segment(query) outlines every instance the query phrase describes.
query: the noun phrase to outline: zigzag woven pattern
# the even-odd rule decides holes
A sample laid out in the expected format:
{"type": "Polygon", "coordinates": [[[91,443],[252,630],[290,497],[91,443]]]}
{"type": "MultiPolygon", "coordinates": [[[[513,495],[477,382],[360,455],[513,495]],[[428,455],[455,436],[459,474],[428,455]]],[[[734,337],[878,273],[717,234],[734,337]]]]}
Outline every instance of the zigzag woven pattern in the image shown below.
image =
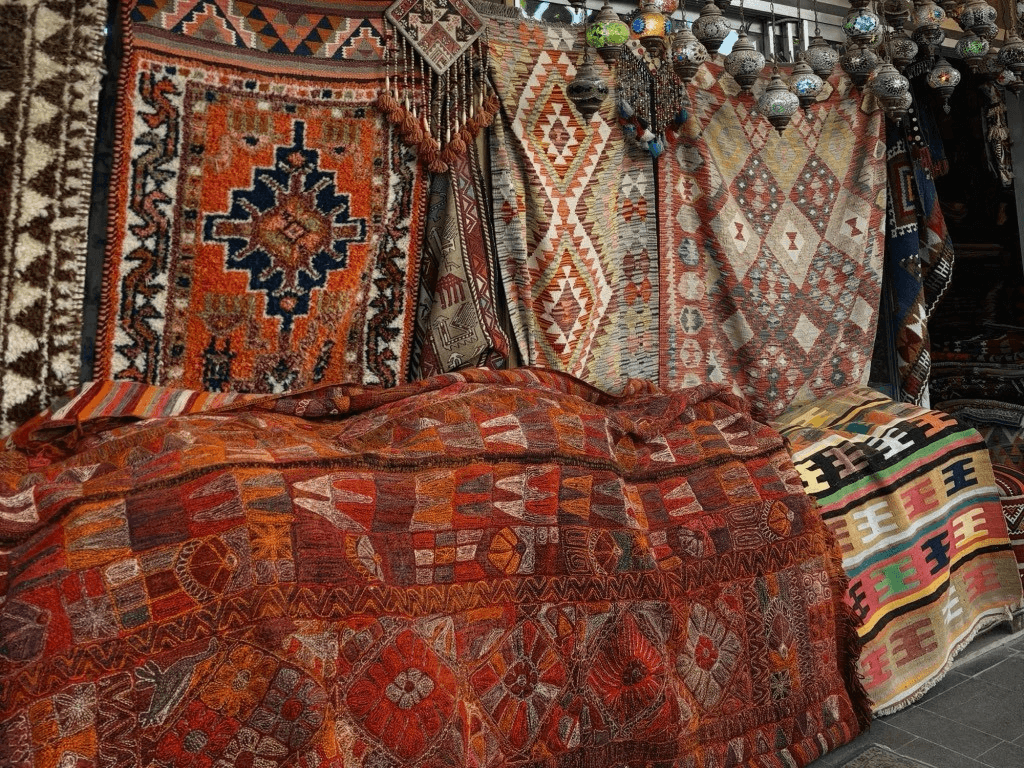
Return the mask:
{"type": "Polygon", "coordinates": [[[4,51],[0,75],[0,164],[4,194],[0,195],[0,433],[6,434],[16,425],[47,407],[51,399],[76,385],[79,379],[88,215],[102,53],[102,43],[107,4],[104,0],[13,0],[4,3],[0,23],[0,47],[4,51]]]}
{"type": "Polygon", "coordinates": [[[374,106],[383,78],[380,4],[335,4],[318,11],[304,2],[204,2],[200,0],[142,0],[125,5],[125,41],[111,214],[97,350],[97,377],[181,386],[193,389],[277,392],[331,379],[394,385],[407,379],[415,308],[415,282],[426,194],[425,181],[410,152],[393,139],[391,127],[374,106]]]}
{"type": "Polygon", "coordinates": [[[978,632],[1009,617],[1022,602],[1021,581],[1010,545],[989,455],[977,432],[944,413],[893,401],[866,387],[852,387],[786,413],[775,423],[789,440],[795,466],[843,551],[843,566],[850,579],[846,599],[861,619],[859,633],[864,644],[859,662],[865,685],[877,715],[893,713],[920,698],[944,676],[951,660],[978,632]]]}
{"type": "Polygon", "coordinates": [[[727,382],[749,399],[758,418],[775,417],[798,397],[813,398],[850,384],[865,383],[875,335],[882,269],[885,198],[884,140],[881,111],[865,112],[845,77],[831,81],[832,94],[810,108],[810,118],[797,114],[781,139],[763,117],[753,112],[754,96],[742,93],[720,65],[704,65],[690,90],[694,114],[678,131],[669,133],[665,155],[659,160],[658,205],[661,263],[660,385],[667,387],[690,386],[703,381],[727,382]]]}
{"type": "Polygon", "coordinates": [[[837,553],[776,432],[750,419],[736,398],[713,386],[667,395],[644,386],[616,399],[560,373],[522,369],[505,373],[474,369],[388,390],[339,386],[234,403],[135,384],[92,388],[63,409],[19,428],[0,457],[0,634],[0,746],[10,767],[58,768],[67,754],[110,768],[156,764],[292,766],[535,766],[599,768],[626,763],[681,768],[712,765],[802,766],[855,737],[868,716],[855,677],[855,632],[841,598],[845,584],[837,553]]]}
{"type": "Polygon", "coordinates": [[[630,377],[656,380],[657,368],[658,248],[653,196],[655,192],[653,167],[649,154],[623,141],[610,99],[587,123],[564,93],[583,54],[580,29],[508,19],[491,19],[488,30],[493,77],[503,108],[493,127],[491,171],[494,188],[493,210],[499,266],[521,357],[525,363],[569,372],[611,392],[622,388],[630,377]]]}

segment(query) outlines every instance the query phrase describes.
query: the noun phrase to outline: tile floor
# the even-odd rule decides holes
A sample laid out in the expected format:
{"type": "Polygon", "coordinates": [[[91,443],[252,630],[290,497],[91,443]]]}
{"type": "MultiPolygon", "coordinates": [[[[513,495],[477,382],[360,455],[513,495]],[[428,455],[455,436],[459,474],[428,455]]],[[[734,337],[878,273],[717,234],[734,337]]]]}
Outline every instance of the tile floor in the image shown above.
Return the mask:
{"type": "Polygon", "coordinates": [[[919,702],[893,715],[876,719],[869,730],[849,744],[811,764],[813,768],[839,768],[873,744],[884,745],[905,756],[919,760],[937,768],[1024,768],[1024,632],[1011,633],[1009,625],[1004,623],[979,637],[961,654],[948,675],[919,702]]]}

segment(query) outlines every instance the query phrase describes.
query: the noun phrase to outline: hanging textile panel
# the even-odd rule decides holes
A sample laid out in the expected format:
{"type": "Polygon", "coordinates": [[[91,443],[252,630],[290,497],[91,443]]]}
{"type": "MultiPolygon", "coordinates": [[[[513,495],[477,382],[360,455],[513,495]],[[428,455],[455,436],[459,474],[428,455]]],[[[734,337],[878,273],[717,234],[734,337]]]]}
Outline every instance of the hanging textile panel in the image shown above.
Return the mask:
{"type": "Polygon", "coordinates": [[[325,7],[296,1],[217,4],[195,0],[140,0],[125,7],[125,68],[121,80],[116,166],[97,355],[97,376],[212,390],[274,392],[331,379],[395,385],[407,378],[426,183],[410,150],[393,138],[391,126],[373,106],[383,80],[382,3],[337,3],[325,7]]]}
{"type": "Polygon", "coordinates": [[[901,129],[887,122],[887,174],[888,192],[885,248],[885,266],[875,363],[880,363],[877,355],[883,355],[888,375],[886,381],[896,399],[921,405],[926,403],[933,358],[928,323],[934,309],[951,282],[954,262],[954,251],[936,195],[935,184],[930,172],[916,162],[904,133],[917,131],[917,107],[912,107],[901,129]]]}
{"type": "Polygon", "coordinates": [[[52,398],[75,386],[79,380],[90,187],[107,8],[106,0],[9,0],[2,5],[3,20],[0,24],[0,164],[4,194],[0,195],[0,435],[45,408],[52,398]]]}
{"type": "Polygon", "coordinates": [[[554,371],[472,369],[390,389],[330,386],[193,413],[204,405],[187,391],[177,411],[143,405],[175,392],[134,384],[120,411],[103,390],[90,389],[65,410],[22,427],[0,459],[0,489],[8,505],[0,522],[0,538],[17,546],[0,554],[0,568],[11,574],[0,604],[0,725],[12,764],[56,768],[67,753],[113,768],[154,764],[375,767],[693,765],[804,766],[857,736],[869,716],[856,674],[856,634],[842,598],[846,582],[834,542],[801,485],[778,432],[751,420],[739,400],[715,385],[667,395],[645,386],[617,399],[554,371]],[[168,417],[127,422],[163,409],[168,417]]]}
{"type": "Polygon", "coordinates": [[[510,345],[495,296],[496,288],[490,215],[489,192],[481,160],[486,151],[485,138],[471,141],[466,153],[452,157],[448,172],[432,176],[425,226],[425,237],[421,265],[416,329],[412,357],[412,378],[424,378],[470,366],[503,368],[508,363],[510,345]]]}
{"type": "Polygon", "coordinates": [[[996,484],[999,490],[1003,514],[1006,521],[1010,542],[1016,558],[1021,579],[1024,584],[1024,472],[1023,465],[1007,466],[996,463],[993,467],[996,484]]]}
{"type": "Polygon", "coordinates": [[[959,421],[976,429],[982,436],[991,454],[993,463],[1016,467],[1024,472],[1024,405],[994,400],[976,399],[957,399],[938,402],[935,407],[952,415],[959,421]]]}
{"type": "Polygon", "coordinates": [[[661,272],[660,381],[664,387],[683,387],[706,381],[728,382],[750,402],[758,418],[775,417],[797,398],[817,396],[849,384],[865,383],[875,335],[881,281],[885,191],[883,113],[862,110],[860,91],[849,92],[849,80],[841,77],[828,99],[812,107],[809,118],[798,112],[781,138],[764,118],[754,112],[752,95],[738,95],[738,88],[720,66],[709,64],[701,68],[690,91],[693,107],[691,118],[668,136],[665,154],[659,159],[658,184],[661,272]]]}
{"type": "Polygon", "coordinates": [[[863,644],[859,666],[876,715],[890,714],[919,699],[944,676],[953,657],[981,630],[1007,619],[1022,602],[1021,585],[987,451],[977,432],[944,413],[893,401],[866,387],[851,387],[811,404],[789,410],[774,423],[789,440],[794,464],[842,550],[844,568],[850,579],[846,599],[861,620],[859,631],[863,644]]]}
{"type": "MultiPolygon", "coordinates": [[[[491,174],[494,186],[493,215],[499,267],[519,351],[524,363],[566,371],[605,389],[619,390],[629,377],[657,379],[658,276],[653,164],[650,155],[633,144],[627,146],[615,118],[612,98],[587,122],[565,94],[582,56],[582,31],[573,27],[494,17],[488,27],[492,74],[503,107],[492,128],[491,174]]],[[[598,69],[610,83],[615,73],[599,62],[598,69]]]]}

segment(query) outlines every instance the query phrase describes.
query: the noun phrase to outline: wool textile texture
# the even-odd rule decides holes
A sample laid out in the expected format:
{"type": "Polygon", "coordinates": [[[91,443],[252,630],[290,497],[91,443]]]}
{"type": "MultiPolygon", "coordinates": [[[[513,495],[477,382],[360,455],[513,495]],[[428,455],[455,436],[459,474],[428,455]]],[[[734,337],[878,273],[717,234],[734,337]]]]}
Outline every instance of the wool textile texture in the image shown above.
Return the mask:
{"type": "Polygon", "coordinates": [[[789,441],[796,469],[838,541],[849,582],[846,599],[862,622],[858,631],[863,644],[859,666],[876,715],[893,713],[920,698],[945,675],[955,655],[980,631],[1011,616],[1022,603],[1022,588],[994,480],[989,455],[977,432],[944,413],[894,401],[866,387],[850,387],[812,404],[790,409],[774,423],[789,441]]]}
{"type": "Polygon", "coordinates": [[[483,137],[467,148],[466,154],[453,157],[448,173],[432,176],[425,226],[425,237],[420,276],[416,331],[413,343],[411,378],[424,378],[469,366],[504,367],[508,361],[510,342],[504,330],[497,302],[488,188],[481,162],[483,137]]]}
{"type": "MultiPolygon", "coordinates": [[[[491,16],[488,26],[491,73],[502,107],[492,127],[491,176],[494,189],[493,214],[498,263],[520,357],[524,363],[566,371],[611,392],[623,388],[630,378],[657,379],[658,246],[654,208],[654,170],[650,155],[622,137],[611,98],[587,122],[565,94],[582,54],[582,36],[578,27],[491,16]]],[[[606,79],[615,76],[602,62],[595,64],[606,79]]]]}
{"type": "MultiPolygon", "coordinates": [[[[872,380],[882,380],[875,372],[885,370],[885,382],[893,399],[922,405],[927,403],[932,357],[928,321],[935,307],[951,283],[954,263],[954,251],[936,195],[935,183],[929,171],[915,161],[902,129],[887,123],[888,139],[887,160],[888,200],[885,239],[885,267],[872,380]]],[[[911,130],[912,115],[905,130],[911,130]]]]}
{"type": "Polygon", "coordinates": [[[198,0],[135,0],[124,5],[124,44],[109,238],[100,315],[96,376],[201,389],[276,392],[334,379],[392,386],[407,380],[427,184],[411,151],[394,138],[392,126],[374,106],[383,81],[382,3],[337,3],[321,7],[294,0],[215,4],[198,0]]]}
{"type": "Polygon", "coordinates": [[[13,427],[46,408],[52,399],[79,384],[81,341],[92,154],[95,137],[103,39],[107,10],[106,0],[6,0],[0,16],[0,168],[4,169],[0,195],[0,434],[7,434],[13,427]]]}
{"type": "Polygon", "coordinates": [[[935,408],[949,413],[962,423],[975,429],[981,434],[992,457],[993,463],[1014,467],[1024,471],[1024,405],[983,399],[958,399],[944,401],[936,404],[935,408]]]}
{"type": "Polygon", "coordinates": [[[1019,467],[1007,466],[997,463],[993,465],[995,481],[999,490],[1002,508],[1008,531],[1009,539],[1016,558],[1021,579],[1024,584],[1024,469],[1019,467]]]}
{"type": "Polygon", "coordinates": [[[865,383],[875,335],[881,282],[885,186],[883,117],[880,110],[866,111],[845,75],[829,81],[830,95],[811,107],[809,118],[798,112],[781,138],[719,64],[703,65],[691,86],[692,117],[667,136],[665,155],[658,159],[658,217],[660,252],[660,384],[664,387],[684,387],[707,381],[727,383],[750,401],[756,418],[773,418],[798,399],[809,400],[848,385],[865,383]]]}
{"type": "Polygon", "coordinates": [[[804,766],[859,734],[870,713],[856,677],[856,635],[838,552],[775,431],[752,420],[737,398],[712,385],[667,395],[639,382],[623,397],[608,396],[567,375],[536,369],[468,370],[394,388],[331,386],[225,404],[182,393],[133,384],[119,400],[92,388],[59,413],[45,414],[15,431],[0,459],[0,587],[0,752],[11,767],[55,768],[67,754],[112,768],[133,765],[539,766],[712,765],[804,766]]]}

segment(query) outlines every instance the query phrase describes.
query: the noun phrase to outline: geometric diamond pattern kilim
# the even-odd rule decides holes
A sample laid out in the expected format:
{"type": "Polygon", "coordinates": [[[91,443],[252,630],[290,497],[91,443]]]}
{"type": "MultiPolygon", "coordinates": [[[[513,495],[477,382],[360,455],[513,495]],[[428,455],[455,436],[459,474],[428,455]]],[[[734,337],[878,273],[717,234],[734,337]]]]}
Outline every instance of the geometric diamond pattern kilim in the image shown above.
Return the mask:
{"type": "Polygon", "coordinates": [[[774,417],[799,397],[821,395],[845,385],[864,382],[874,339],[881,279],[882,243],[886,190],[881,112],[865,110],[845,75],[829,81],[828,96],[795,117],[782,138],[753,109],[754,97],[740,92],[717,64],[702,67],[691,91],[692,117],[669,135],[665,153],[658,161],[659,245],[662,256],[660,279],[660,384],[666,387],[685,387],[708,381],[727,383],[749,400],[759,417],[774,417]]]}

